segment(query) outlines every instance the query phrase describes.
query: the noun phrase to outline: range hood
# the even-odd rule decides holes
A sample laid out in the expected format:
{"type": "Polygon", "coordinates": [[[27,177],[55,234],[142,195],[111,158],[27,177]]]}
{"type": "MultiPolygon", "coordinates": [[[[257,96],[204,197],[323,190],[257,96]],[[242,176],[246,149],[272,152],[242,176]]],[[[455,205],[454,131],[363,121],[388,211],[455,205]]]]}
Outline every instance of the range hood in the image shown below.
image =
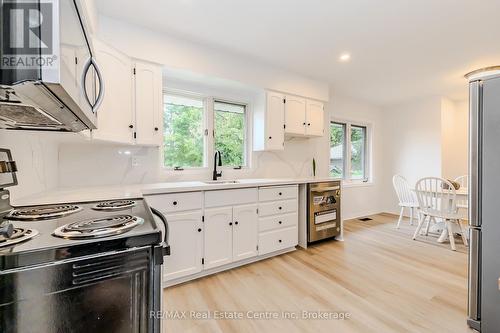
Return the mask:
{"type": "Polygon", "coordinates": [[[0,0],[0,25],[4,31],[2,36],[9,36],[0,40],[0,128],[15,130],[40,130],[76,132],[87,129],[97,129],[97,110],[104,97],[103,79],[92,53],[92,49],[86,34],[84,21],[80,15],[77,0],[32,1],[28,3],[21,0],[14,1],[0,0]]]}

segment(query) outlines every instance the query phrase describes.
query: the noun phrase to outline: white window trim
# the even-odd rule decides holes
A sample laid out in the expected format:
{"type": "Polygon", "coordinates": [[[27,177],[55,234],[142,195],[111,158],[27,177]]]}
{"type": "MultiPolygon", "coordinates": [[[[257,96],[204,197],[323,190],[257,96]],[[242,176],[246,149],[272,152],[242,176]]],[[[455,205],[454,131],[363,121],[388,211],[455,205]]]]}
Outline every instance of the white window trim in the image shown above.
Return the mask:
{"type": "MultiPolygon", "coordinates": [[[[345,124],[345,140],[344,173],[344,177],[342,180],[343,186],[348,187],[356,187],[369,186],[373,185],[373,174],[372,170],[373,166],[372,154],[373,136],[373,128],[372,124],[368,122],[342,118],[332,117],[330,120],[329,127],[332,122],[345,124]],[[351,165],[351,148],[350,150],[351,141],[350,134],[351,126],[361,126],[366,128],[366,145],[365,168],[365,179],[350,179],[351,165]]],[[[328,158],[328,163],[330,163],[330,158],[328,158]]]]}
{"type": "MultiPolygon", "coordinates": [[[[233,166],[227,166],[217,167],[218,170],[230,170],[239,171],[251,169],[252,147],[252,130],[251,103],[247,101],[241,101],[223,97],[211,96],[189,91],[168,88],[163,90],[162,98],[166,94],[172,94],[202,100],[204,105],[204,121],[203,126],[208,134],[204,136],[204,165],[201,167],[185,167],[181,170],[176,170],[171,167],[164,166],[164,151],[162,142],[161,156],[160,161],[162,170],[172,172],[177,175],[188,174],[194,175],[203,172],[211,171],[213,168],[215,149],[215,142],[214,133],[215,125],[214,101],[224,102],[237,104],[245,106],[245,149],[244,153],[245,165],[240,168],[236,168],[233,166]]],[[[163,121],[163,108],[161,116],[163,121]]]]}

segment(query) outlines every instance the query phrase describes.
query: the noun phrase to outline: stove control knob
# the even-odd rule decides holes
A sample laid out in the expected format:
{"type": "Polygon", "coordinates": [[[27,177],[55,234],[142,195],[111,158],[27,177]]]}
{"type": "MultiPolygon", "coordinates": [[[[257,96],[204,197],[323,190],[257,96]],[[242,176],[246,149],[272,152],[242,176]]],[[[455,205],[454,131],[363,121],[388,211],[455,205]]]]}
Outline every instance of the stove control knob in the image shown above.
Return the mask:
{"type": "Polygon", "coordinates": [[[10,238],[12,236],[14,229],[12,224],[10,223],[6,223],[2,225],[0,225],[0,236],[2,236],[6,238],[10,238]]]}

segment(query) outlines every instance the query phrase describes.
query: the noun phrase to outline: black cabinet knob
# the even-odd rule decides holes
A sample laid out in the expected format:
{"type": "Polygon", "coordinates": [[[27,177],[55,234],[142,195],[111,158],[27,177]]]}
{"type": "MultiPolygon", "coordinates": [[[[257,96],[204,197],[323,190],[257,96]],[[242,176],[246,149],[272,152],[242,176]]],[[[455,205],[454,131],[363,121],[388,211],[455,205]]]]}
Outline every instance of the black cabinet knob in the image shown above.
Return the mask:
{"type": "Polygon", "coordinates": [[[269,139],[272,139],[272,136],[269,136],[269,139]]]}
{"type": "Polygon", "coordinates": [[[305,126],[306,124],[304,121],[303,125],[305,126]]]}
{"type": "Polygon", "coordinates": [[[277,222],[280,224],[282,224],[282,221],[277,222]]]}
{"type": "Polygon", "coordinates": [[[198,228],[198,232],[201,232],[203,230],[200,228],[198,228]]]}
{"type": "Polygon", "coordinates": [[[282,192],[277,193],[281,196],[282,194],[282,192]]]}
{"type": "Polygon", "coordinates": [[[281,205],[280,207],[278,207],[279,210],[283,210],[282,209],[281,205]]]}
{"type": "Polygon", "coordinates": [[[173,204],[174,206],[177,205],[177,201],[174,201],[173,204]]]}
{"type": "Polygon", "coordinates": [[[129,125],[129,128],[132,128],[130,129],[134,128],[134,125],[130,124],[132,125],[129,125]]]}
{"type": "Polygon", "coordinates": [[[280,243],[283,241],[280,239],[279,242],[280,243]]]}
{"type": "Polygon", "coordinates": [[[157,127],[155,127],[154,130],[157,131],[160,129],[157,127]]]}
{"type": "Polygon", "coordinates": [[[235,225],[238,225],[238,222],[236,220],[235,225]]]}
{"type": "Polygon", "coordinates": [[[312,124],[308,123],[307,126],[310,126],[312,124]]]}
{"type": "Polygon", "coordinates": [[[232,226],[232,222],[230,222],[229,225],[232,226]]]}

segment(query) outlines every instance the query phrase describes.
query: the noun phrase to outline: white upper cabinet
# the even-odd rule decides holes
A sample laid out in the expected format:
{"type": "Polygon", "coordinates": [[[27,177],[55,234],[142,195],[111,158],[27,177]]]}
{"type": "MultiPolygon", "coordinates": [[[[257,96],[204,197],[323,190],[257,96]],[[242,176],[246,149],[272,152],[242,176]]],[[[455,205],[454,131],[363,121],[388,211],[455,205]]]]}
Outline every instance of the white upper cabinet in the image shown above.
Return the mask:
{"type": "Polygon", "coordinates": [[[317,101],[311,100],[289,95],[284,96],[286,100],[285,107],[285,134],[292,136],[323,136],[324,132],[324,116],[323,103],[317,101]]]}
{"type": "Polygon", "coordinates": [[[323,103],[311,100],[306,100],[306,136],[324,136],[324,108],[323,103]]]}
{"type": "Polygon", "coordinates": [[[271,151],[284,149],[284,95],[276,92],[268,91],[261,95],[261,97],[254,110],[253,136],[254,144],[254,150],[259,151],[267,150],[271,151]]]}
{"type": "Polygon", "coordinates": [[[162,119],[161,115],[162,109],[162,69],[160,65],[138,60],[134,60],[117,50],[94,38],[93,42],[96,60],[100,67],[104,81],[105,95],[97,114],[97,130],[92,130],[92,139],[129,144],[152,145],[161,145],[162,129],[162,119]]]}
{"type": "Polygon", "coordinates": [[[306,104],[306,100],[303,98],[288,95],[286,96],[285,111],[285,133],[288,134],[305,135],[305,124],[306,104]]]}
{"type": "Polygon", "coordinates": [[[134,74],[135,101],[136,144],[144,145],[160,145],[162,136],[161,116],[162,106],[162,70],[160,65],[140,61],[136,61],[134,74]]]}
{"type": "Polygon", "coordinates": [[[105,87],[105,93],[103,101],[98,111],[97,118],[97,125],[98,129],[92,131],[92,139],[134,144],[133,134],[134,130],[133,94],[134,96],[132,69],[132,64],[131,59],[115,49],[97,40],[93,40],[95,55],[97,61],[101,69],[105,87]]]}
{"type": "Polygon", "coordinates": [[[249,205],[233,206],[233,261],[237,261],[253,257],[257,255],[258,233],[258,223],[257,204],[253,204],[249,205]]]}

